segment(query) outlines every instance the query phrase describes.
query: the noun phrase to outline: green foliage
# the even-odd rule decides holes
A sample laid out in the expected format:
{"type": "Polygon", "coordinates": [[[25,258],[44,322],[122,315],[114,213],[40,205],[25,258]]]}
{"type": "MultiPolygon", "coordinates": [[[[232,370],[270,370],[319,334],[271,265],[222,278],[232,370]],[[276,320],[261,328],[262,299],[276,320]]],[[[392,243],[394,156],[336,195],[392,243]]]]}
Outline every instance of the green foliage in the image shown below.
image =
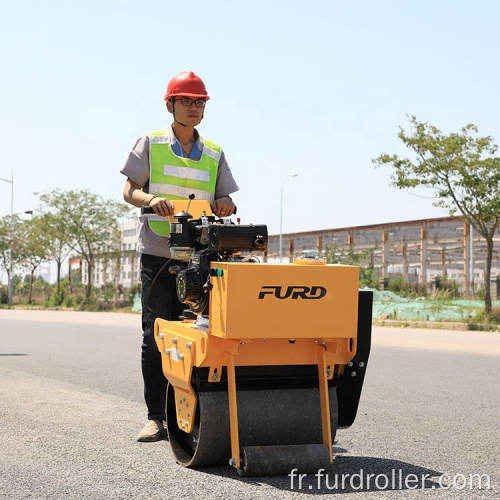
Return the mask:
{"type": "Polygon", "coordinates": [[[458,283],[454,280],[450,280],[445,274],[443,277],[439,277],[436,281],[436,285],[437,289],[434,295],[437,298],[441,298],[446,300],[456,298],[460,296],[458,283]]]}
{"type": "Polygon", "coordinates": [[[132,286],[129,291],[129,292],[127,296],[127,305],[133,306],[134,304],[135,296],[139,293],[138,291],[138,287],[134,286],[132,286]]]}
{"type": "Polygon", "coordinates": [[[67,295],[64,300],[63,303],[64,306],[68,308],[70,308],[74,307],[74,302],[71,296],[69,295],[67,295]]]}
{"type": "Polygon", "coordinates": [[[413,159],[383,154],[371,161],[378,166],[389,164],[394,168],[391,178],[392,185],[398,188],[412,188],[420,186],[432,189],[436,198],[435,205],[447,208],[452,215],[458,210],[471,222],[497,222],[500,214],[500,158],[488,156],[496,153],[497,149],[491,137],[473,137],[479,131],[472,123],[463,127],[459,133],[444,134],[435,127],[419,121],[414,115],[410,121],[412,133],[408,135],[401,126],[397,137],[415,154],[413,159]]]}
{"type": "Polygon", "coordinates": [[[104,300],[109,301],[111,301],[114,297],[114,287],[111,288],[106,286],[104,290],[104,300]]]}
{"type": "Polygon", "coordinates": [[[48,212],[42,213],[39,223],[44,233],[44,244],[46,253],[48,258],[56,263],[57,267],[57,287],[60,288],[61,272],[61,267],[64,261],[69,255],[71,251],[69,244],[71,240],[71,235],[67,232],[64,218],[59,214],[48,212]]]}
{"type": "Polygon", "coordinates": [[[473,322],[469,322],[471,323],[467,323],[467,330],[472,331],[489,331],[490,329],[490,327],[480,324],[473,322]]]}
{"type": "Polygon", "coordinates": [[[17,231],[17,225],[20,220],[16,215],[14,216],[5,216],[0,219],[0,264],[9,274],[11,265],[13,269],[22,264],[25,257],[23,243],[23,237],[20,231],[17,231]]]}
{"type": "Polygon", "coordinates": [[[92,295],[88,298],[84,297],[78,297],[77,304],[77,309],[81,311],[96,311],[97,309],[97,301],[94,295],[92,295]]]}
{"type": "Polygon", "coordinates": [[[90,303],[92,283],[90,278],[93,273],[94,260],[112,255],[120,249],[120,233],[118,225],[119,218],[130,212],[130,207],[122,203],[104,199],[100,196],[87,190],[67,191],[57,189],[49,193],[40,195],[41,206],[57,220],[65,221],[61,226],[64,231],[64,237],[61,233],[58,238],[65,243],[69,248],[79,254],[87,262],[89,279],[86,290],[86,303],[90,303]]]}
{"type": "MultiPolygon", "coordinates": [[[[60,290],[60,275],[61,265],[71,251],[76,252],[88,264],[90,279],[92,276],[94,260],[101,260],[105,263],[109,259],[117,255],[120,250],[121,243],[118,219],[130,212],[130,206],[110,200],[106,200],[88,190],[66,191],[56,189],[51,192],[39,195],[40,203],[37,216],[29,220],[21,220],[17,216],[0,218],[0,264],[8,273],[11,267],[16,270],[23,269],[30,270],[26,281],[29,285],[29,297],[28,302],[32,302],[33,291],[45,293],[47,286],[38,282],[34,277],[35,270],[44,261],[55,261],[58,268],[58,290],[44,299],[53,306],[74,301],[65,292],[60,290]]],[[[21,294],[18,300],[25,300],[26,289],[19,289],[17,277],[13,284],[21,294]]],[[[90,299],[92,284],[89,278],[86,291],[87,303],[90,299]]],[[[75,278],[73,288],[80,286],[75,278]]],[[[109,292],[105,297],[109,301],[109,292]]]]}
{"type": "Polygon", "coordinates": [[[8,304],[8,293],[7,286],[0,286],[0,304],[5,305],[3,304],[8,304]]]}
{"type": "Polygon", "coordinates": [[[402,297],[413,298],[420,297],[424,297],[428,296],[427,287],[423,284],[413,282],[405,281],[402,275],[396,275],[389,280],[389,291],[390,291],[402,297]]]}
{"type": "Polygon", "coordinates": [[[360,275],[359,280],[359,284],[360,288],[366,287],[375,288],[378,284],[378,279],[375,273],[373,265],[369,261],[373,249],[367,249],[356,253],[351,246],[347,251],[340,249],[336,243],[331,244],[333,245],[326,245],[325,252],[327,263],[332,264],[337,264],[358,266],[360,275]]]}
{"type": "Polygon", "coordinates": [[[49,306],[56,307],[62,305],[65,301],[67,297],[67,292],[64,288],[60,288],[59,291],[55,287],[50,297],[48,304],[49,306]]]}
{"type": "MultiPolygon", "coordinates": [[[[80,289],[84,287],[84,286],[80,279],[80,270],[78,269],[72,269],[71,272],[71,285],[74,290],[75,288],[80,289]]],[[[61,285],[68,286],[68,278],[67,276],[61,281],[61,285]]]]}
{"type": "Polygon", "coordinates": [[[500,325],[500,307],[494,307],[490,313],[485,312],[484,310],[479,312],[471,318],[470,324],[481,324],[496,325],[500,325]]]}
{"type": "MultiPolygon", "coordinates": [[[[493,246],[493,237],[500,224],[500,157],[494,156],[498,148],[491,137],[477,137],[478,128],[469,123],[457,133],[443,134],[438,128],[420,121],[413,115],[410,119],[411,133],[407,133],[401,126],[397,136],[413,154],[413,158],[403,158],[396,155],[382,154],[371,160],[377,166],[390,165],[393,169],[391,177],[392,185],[400,189],[407,189],[421,187],[431,189],[435,199],[434,205],[448,209],[451,216],[458,211],[487,241],[487,253],[485,273],[485,284],[489,284],[493,246]]],[[[486,286],[485,301],[486,312],[491,311],[491,298],[488,286],[486,286]]]]}

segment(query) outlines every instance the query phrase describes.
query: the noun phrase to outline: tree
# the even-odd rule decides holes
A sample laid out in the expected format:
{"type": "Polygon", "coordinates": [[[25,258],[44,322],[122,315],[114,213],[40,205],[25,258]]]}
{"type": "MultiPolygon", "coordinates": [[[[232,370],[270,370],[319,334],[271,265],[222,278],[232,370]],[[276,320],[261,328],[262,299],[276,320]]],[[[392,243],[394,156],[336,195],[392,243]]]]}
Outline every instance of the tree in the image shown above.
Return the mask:
{"type": "Polygon", "coordinates": [[[17,266],[23,262],[25,256],[22,250],[22,237],[17,230],[19,219],[15,214],[13,217],[7,216],[0,218],[0,264],[5,270],[8,276],[8,280],[14,282],[14,273],[10,274],[17,266]]]}
{"type": "Polygon", "coordinates": [[[26,265],[30,272],[29,293],[28,303],[31,304],[32,298],[34,278],[34,274],[39,265],[48,259],[46,235],[44,226],[40,217],[35,217],[30,220],[23,221],[16,226],[15,231],[19,237],[18,250],[22,256],[22,263],[26,265]]]}
{"type": "Polygon", "coordinates": [[[61,269],[63,263],[71,251],[69,244],[71,241],[71,236],[66,230],[66,222],[64,216],[59,216],[53,213],[45,213],[39,218],[39,223],[43,229],[45,247],[49,260],[55,261],[57,266],[57,294],[60,295],[61,269]]]}
{"type": "Polygon", "coordinates": [[[327,263],[332,264],[337,264],[357,266],[359,267],[359,284],[360,288],[368,287],[373,288],[377,286],[377,277],[375,273],[373,264],[369,260],[373,249],[366,249],[356,253],[351,246],[347,251],[341,250],[335,242],[331,245],[326,245],[325,252],[327,263]],[[367,265],[363,265],[364,261],[369,263],[367,265]]]}
{"type": "Polygon", "coordinates": [[[7,217],[2,217],[0,220],[0,264],[6,271],[9,275],[10,263],[9,257],[10,247],[10,216],[7,220],[7,217]]]}
{"type": "Polygon", "coordinates": [[[49,193],[40,195],[40,200],[49,213],[58,218],[64,220],[64,227],[66,235],[65,240],[68,246],[80,255],[87,264],[88,276],[86,291],[86,300],[89,301],[92,288],[92,277],[96,258],[103,259],[107,252],[116,251],[117,240],[118,222],[119,218],[124,216],[131,210],[127,205],[111,200],[106,200],[99,195],[92,193],[88,190],[66,191],[56,189],[49,193]]]}
{"type": "Polygon", "coordinates": [[[377,166],[390,165],[394,169],[391,178],[391,184],[400,189],[423,187],[432,189],[436,200],[433,205],[446,208],[452,216],[459,211],[465,219],[487,241],[487,253],[484,276],[485,284],[485,312],[491,313],[490,275],[493,252],[493,237],[500,224],[500,158],[493,156],[498,148],[491,137],[477,137],[478,129],[472,124],[467,125],[458,132],[445,135],[437,128],[420,121],[414,115],[409,119],[413,131],[407,134],[401,126],[397,137],[413,152],[413,159],[402,158],[397,155],[382,154],[371,161],[377,166]]]}

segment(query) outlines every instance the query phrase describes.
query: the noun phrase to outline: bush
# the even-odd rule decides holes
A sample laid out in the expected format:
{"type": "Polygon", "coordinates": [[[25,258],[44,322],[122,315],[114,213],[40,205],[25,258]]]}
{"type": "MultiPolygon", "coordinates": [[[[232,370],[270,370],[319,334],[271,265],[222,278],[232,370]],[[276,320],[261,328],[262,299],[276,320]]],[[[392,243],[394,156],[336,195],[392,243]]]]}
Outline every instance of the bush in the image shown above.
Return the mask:
{"type": "Polygon", "coordinates": [[[458,283],[454,280],[449,280],[445,274],[443,277],[438,277],[436,280],[436,285],[437,289],[435,295],[439,298],[449,299],[453,298],[457,298],[460,296],[459,291],[459,287],[458,283]]]}
{"type": "Polygon", "coordinates": [[[74,302],[71,296],[69,295],[67,295],[64,300],[63,305],[66,307],[71,308],[74,306],[74,302]]]}
{"type": "Polygon", "coordinates": [[[400,296],[410,298],[420,297],[424,297],[428,296],[428,293],[425,284],[421,283],[411,282],[405,281],[402,275],[398,275],[390,279],[389,284],[389,291],[393,292],[400,296]]]}
{"type": "Polygon", "coordinates": [[[439,289],[435,291],[433,296],[436,300],[441,301],[448,301],[459,296],[456,294],[451,290],[447,289],[439,289]]]}
{"type": "Polygon", "coordinates": [[[97,307],[97,300],[95,296],[96,295],[92,295],[87,299],[85,296],[77,297],[78,309],[82,311],[95,311],[97,307]]]}
{"type": "Polygon", "coordinates": [[[62,305],[66,298],[67,294],[67,292],[61,287],[58,293],[56,286],[51,294],[48,302],[49,306],[56,307],[62,305]]]}
{"type": "Polygon", "coordinates": [[[325,256],[328,264],[337,264],[359,266],[359,287],[362,288],[366,287],[375,288],[378,286],[378,278],[375,273],[374,266],[369,261],[373,249],[367,249],[356,253],[352,248],[347,249],[347,251],[340,249],[336,243],[330,245],[326,245],[325,252],[325,256]]]}
{"type": "Polygon", "coordinates": [[[398,275],[390,280],[389,283],[388,287],[391,292],[398,294],[402,294],[402,293],[407,291],[409,283],[405,281],[401,275],[398,275]]]}
{"type": "Polygon", "coordinates": [[[474,329],[469,327],[478,324],[500,325],[500,308],[497,307],[492,309],[491,313],[487,314],[484,309],[479,312],[474,316],[472,317],[468,326],[468,329],[474,329]]]}

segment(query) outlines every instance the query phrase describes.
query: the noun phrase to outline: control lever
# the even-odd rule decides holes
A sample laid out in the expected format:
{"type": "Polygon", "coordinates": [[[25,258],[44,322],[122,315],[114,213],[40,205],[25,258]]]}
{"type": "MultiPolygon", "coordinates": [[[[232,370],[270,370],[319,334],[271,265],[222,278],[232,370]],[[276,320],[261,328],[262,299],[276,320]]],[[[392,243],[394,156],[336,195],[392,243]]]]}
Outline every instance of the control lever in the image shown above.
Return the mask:
{"type": "Polygon", "coordinates": [[[189,212],[190,205],[192,200],[195,199],[195,194],[193,193],[189,195],[189,201],[186,209],[185,212],[189,212]]]}

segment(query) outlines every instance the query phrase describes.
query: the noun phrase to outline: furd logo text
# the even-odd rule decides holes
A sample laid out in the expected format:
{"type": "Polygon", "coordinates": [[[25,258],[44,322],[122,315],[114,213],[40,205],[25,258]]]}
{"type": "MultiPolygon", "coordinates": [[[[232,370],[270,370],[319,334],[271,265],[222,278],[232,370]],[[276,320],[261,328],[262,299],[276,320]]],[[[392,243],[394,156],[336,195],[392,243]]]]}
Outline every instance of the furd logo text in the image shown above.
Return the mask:
{"type": "Polygon", "coordinates": [[[326,288],[319,286],[286,286],[288,287],[280,286],[262,286],[257,299],[274,298],[282,300],[287,299],[295,300],[298,299],[322,299],[327,293],[326,288]]]}

